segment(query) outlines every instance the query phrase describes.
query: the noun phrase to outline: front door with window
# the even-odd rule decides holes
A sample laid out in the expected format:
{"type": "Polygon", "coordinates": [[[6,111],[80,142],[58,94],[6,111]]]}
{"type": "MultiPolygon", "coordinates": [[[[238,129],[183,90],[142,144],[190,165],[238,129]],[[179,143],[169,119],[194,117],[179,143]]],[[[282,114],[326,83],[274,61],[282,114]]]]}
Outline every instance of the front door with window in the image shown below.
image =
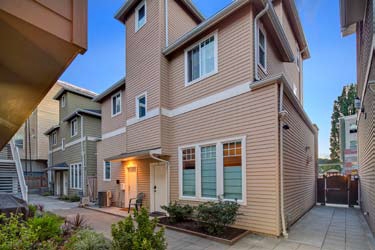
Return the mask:
{"type": "Polygon", "coordinates": [[[166,205],[168,204],[167,185],[167,167],[165,163],[152,163],[150,164],[151,172],[150,170],[151,197],[151,201],[150,208],[151,212],[162,212],[165,211],[161,209],[161,206],[166,205]]]}
{"type": "Polygon", "coordinates": [[[126,197],[127,195],[126,202],[127,202],[126,206],[128,206],[129,199],[138,197],[137,196],[137,168],[135,167],[128,167],[127,169],[127,173],[126,184],[127,182],[126,189],[126,197]]]}

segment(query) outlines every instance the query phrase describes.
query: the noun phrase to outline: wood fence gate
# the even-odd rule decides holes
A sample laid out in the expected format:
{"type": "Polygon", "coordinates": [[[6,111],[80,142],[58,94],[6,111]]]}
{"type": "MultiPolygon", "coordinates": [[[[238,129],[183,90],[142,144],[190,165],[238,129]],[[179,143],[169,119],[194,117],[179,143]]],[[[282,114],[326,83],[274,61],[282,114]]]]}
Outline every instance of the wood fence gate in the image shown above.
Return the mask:
{"type": "Polygon", "coordinates": [[[323,204],[336,204],[347,205],[351,206],[358,205],[358,178],[353,178],[350,176],[332,176],[328,177],[324,177],[317,180],[317,202],[323,204]]]}

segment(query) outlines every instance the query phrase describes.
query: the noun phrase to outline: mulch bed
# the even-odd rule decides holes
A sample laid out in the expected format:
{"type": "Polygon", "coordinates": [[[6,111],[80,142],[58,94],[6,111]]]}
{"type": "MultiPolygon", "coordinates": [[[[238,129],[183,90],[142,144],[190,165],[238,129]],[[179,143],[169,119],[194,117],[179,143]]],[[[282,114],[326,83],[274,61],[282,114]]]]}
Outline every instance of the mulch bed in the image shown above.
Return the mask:
{"type": "Polygon", "coordinates": [[[168,217],[159,218],[158,223],[167,227],[168,228],[173,229],[184,232],[191,233],[198,236],[215,240],[226,244],[230,244],[230,245],[234,243],[240,239],[248,233],[248,231],[241,229],[230,227],[226,227],[222,235],[211,235],[201,227],[197,221],[191,220],[183,222],[175,223],[171,223],[168,217]]]}

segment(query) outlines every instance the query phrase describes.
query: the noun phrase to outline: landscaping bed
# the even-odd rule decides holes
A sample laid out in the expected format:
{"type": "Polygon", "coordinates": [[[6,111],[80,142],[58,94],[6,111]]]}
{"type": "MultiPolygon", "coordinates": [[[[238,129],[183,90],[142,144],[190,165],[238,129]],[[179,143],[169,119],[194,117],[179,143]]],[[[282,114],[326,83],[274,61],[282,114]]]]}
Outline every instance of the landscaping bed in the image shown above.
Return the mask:
{"type": "Polygon", "coordinates": [[[211,239],[219,242],[231,245],[233,244],[246,235],[249,231],[245,230],[232,227],[225,227],[220,235],[211,234],[204,229],[199,222],[193,220],[189,220],[181,222],[171,222],[169,217],[159,218],[159,225],[170,229],[188,233],[205,238],[211,239]]]}

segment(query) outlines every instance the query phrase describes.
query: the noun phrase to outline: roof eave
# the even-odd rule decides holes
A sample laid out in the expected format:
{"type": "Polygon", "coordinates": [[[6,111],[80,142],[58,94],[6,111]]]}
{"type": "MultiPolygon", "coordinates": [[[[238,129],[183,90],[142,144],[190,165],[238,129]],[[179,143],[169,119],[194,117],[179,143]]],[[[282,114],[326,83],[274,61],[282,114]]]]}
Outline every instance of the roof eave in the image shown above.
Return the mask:
{"type": "Polygon", "coordinates": [[[64,122],[71,120],[71,119],[80,114],[85,114],[97,117],[101,117],[101,114],[94,112],[93,112],[86,110],[80,109],[76,109],[76,110],[64,118],[63,121],[64,122]]]}
{"type": "Polygon", "coordinates": [[[125,86],[126,82],[125,77],[122,78],[114,84],[108,88],[100,94],[93,99],[94,102],[99,102],[99,103],[106,97],[115,91],[125,86]]]}
{"type": "Polygon", "coordinates": [[[46,136],[53,132],[54,131],[60,128],[60,127],[61,126],[57,125],[55,126],[54,126],[50,128],[46,131],[45,130],[44,135],[46,135],[46,136]]]}

